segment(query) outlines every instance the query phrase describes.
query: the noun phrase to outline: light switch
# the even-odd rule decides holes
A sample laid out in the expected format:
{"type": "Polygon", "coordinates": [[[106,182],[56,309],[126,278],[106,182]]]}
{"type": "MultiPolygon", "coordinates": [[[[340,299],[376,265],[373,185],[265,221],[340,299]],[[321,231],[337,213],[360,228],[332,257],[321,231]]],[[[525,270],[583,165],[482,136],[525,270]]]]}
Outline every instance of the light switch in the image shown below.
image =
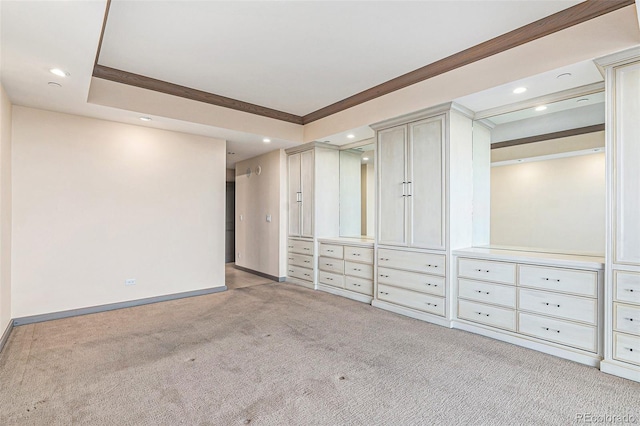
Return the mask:
{"type": "Polygon", "coordinates": [[[240,221],[243,221],[243,216],[241,213],[239,217],[240,221]]]}
{"type": "Polygon", "coordinates": [[[272,220],[272,216],[269,214],[266,215],[266,220],[267,222],[271,222],[272,220]]]}

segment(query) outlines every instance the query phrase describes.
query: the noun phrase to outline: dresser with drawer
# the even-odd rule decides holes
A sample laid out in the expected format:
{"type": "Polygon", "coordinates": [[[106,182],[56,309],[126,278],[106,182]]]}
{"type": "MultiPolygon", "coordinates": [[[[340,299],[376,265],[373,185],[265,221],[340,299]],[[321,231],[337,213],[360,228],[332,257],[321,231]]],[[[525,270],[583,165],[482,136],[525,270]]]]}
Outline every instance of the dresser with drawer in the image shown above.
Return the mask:
{"type": "Polygon", "coordinates": [[[602,291],[603,265],[599,258],[583,256],[551,255],[540,253],[516,252],[487,249],[470,249],[466,251],[456,251],[457,262],[455,327],[475,332],[560,356],[590,365],[597,366],[602,358],[602,291]]]}
{"type": "Polygon", "coordinates": [[[613,359],[619,361],[640,367],[640,273],[628,271],[623,271],[615,270],[613,274],[614,289],[613,312],[613,359]]]}
{"type": "Polygon", "coordinates": [[[318,289],[334,294],[363,302],[370,303],[373,297],[373,267],[374,253],[373,242],[362,239],[352,238],[338,238],[334,239],[319,239],[318,276],[318,289]]]}
{"type": "Polygon", "coordinates": [[[313,240],[303,239],[289,238],[287,246],[288,247],[287,264],[287,280],[309,288],[314,288],[314,244],[313,240]]]}

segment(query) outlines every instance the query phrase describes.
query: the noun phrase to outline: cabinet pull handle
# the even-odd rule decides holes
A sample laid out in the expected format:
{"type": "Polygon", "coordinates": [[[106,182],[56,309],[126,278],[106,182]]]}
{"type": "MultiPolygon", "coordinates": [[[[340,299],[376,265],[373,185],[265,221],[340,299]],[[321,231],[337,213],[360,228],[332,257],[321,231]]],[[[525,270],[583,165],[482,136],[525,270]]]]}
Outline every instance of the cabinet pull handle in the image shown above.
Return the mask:
{"type": "Polygon", "coordinates": [[[379,293],[384,295],[388,295],[390,293],[381,291],[379,293]]]}
{"type": "Polygon", "coordinates": [[[310,261],[309,260],[305,260],[304,263],[310,263],[310,261]]]}
{"type": "Polygon", "coordinates": [[[425,303],[429,306],[432,306],[437,307],[437,304],[429,303],[431,302],[427,302],[425,303]]]}
{"type": "Polygon", "coordinates": [[[560,330],[552,329],[548,327],[542,327],[544,330],[549,331],[560,333],[560,330]]]}
{"type": "Polygon", "coordinates": [[[560,282],[560,279],[544,278],[542,279],[546,281],[551,281],[560,282]]]}
{"type": "Polygon", "coordinates": [[[309,251],[310,249],[309,248],[305,248],[303,249],[309,251]]]}
{"type": "Polygon", "coordinates": [[[484,294],[489,295],[490,293],[491,292],[487,292],[479,290],[476,290],[474,291],[480,294],[484,294]]]}
{"type": "Polygon", "coordinates": [[[288,260],[294,260],[294,258],[288,258],[288,260]]]}
{"type": "Polygon", "coordinates": [[[439,266],[437,265],[427,264],[427,267],[431,267],[436,268],[439,266]]]}
{"type": "Polygon", "coordinates": [[[390,259],[386,258],[380,258],[381,261],[387,261],[390,259]]]}
{"type": "Polygon", "coordinates": [[[631,352],[635,351],[634,350],[633,348],[629,348],[625,347],[625,349],[631,352]]]}
{"type": "Polygon", "coordinates": [[[333,281],[333,279],[328,277],[325,279],[333,281]]]}
{"type": "Polygon", "coordinates": [[[289,272],[293,273],[295,271],[293,270],[289,270],[289,272]]]}
{"type": "Polygon", "coordinates": [[[329,249],[326,251],[333,253],[334,251],[335,250],[331,250],[329,249]]]}
{"type": "Polygon", "coordinates": [[[634,318],[624,318],[627,320],[633,322],[634,320],[634,318]]]}
{"type": "Polygon", "coordinates": [[[381,274],[379,276],[383,278],[387,278],[390,276],[381,274]]]}
{"type": "Polygon", "coordinates": [[[406,197],[407,196],[406,193],[406,182],[402,182],[402,197],[406,197]]]}
{"type": "Polygon", "coordinates": [[[294,248],[294,246],[290,246],[292,245],[289,246],[287,247],[291,249],[294,248]]]}
{"type": "Polygon", "coordinates": [[[634,289],[626,289],[626,291],[631,292],[633,293],[634,291],[634,289]]]}
{"type": "Polygon", "coordinates": [[[307,276],[311,276],[309,274],[306,273],[303,275],[307,276]]]}
{"type": "Polygon", "coordinates": [[[551,304],[547,302],[544,302],[542,303],[548,306],[554,306],[560,308],[560,305],[559,304],[555,304],[551,303],[551,304]]]}
{"type": "Polygon", "coordinates": [[[484,272],[488,273],[491,271],[489,270],[476,269],[477,272],[484,272]]]}
{"type": "Polygon", "coordinates": [[[485,315],[483,316],[489,317],[490,315],[491,314],[487,314],[480,312],[476,312],[476,314],[481,315],[485,315]]]}
{"type": "Polygon", "coordinates": [[[438,286],[437,284],[427,283],[425,284],[428,286],[438,287],[438,286]]]}

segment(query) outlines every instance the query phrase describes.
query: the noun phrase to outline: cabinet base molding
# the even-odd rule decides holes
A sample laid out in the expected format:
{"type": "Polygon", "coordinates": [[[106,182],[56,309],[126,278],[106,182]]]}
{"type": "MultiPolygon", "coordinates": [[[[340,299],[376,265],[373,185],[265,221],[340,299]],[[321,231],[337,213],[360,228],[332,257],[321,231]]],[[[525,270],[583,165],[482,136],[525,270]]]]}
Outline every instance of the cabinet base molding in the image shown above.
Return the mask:
{"type": "Polygon", "coordinates": [[[412,318],[449,328],[452,328],[451,322],[445,318],[418,311],[393,304],[379,300],[373,300],[370,304],[374,307],[412,318]]]}
{"type": "Polygon", "coordinates": [[[294,284],[310,289],[314,290],[316,289],[315,284],[309,281],[301,280],[291,277],[287,276],[285,282],[294,284]]]}
{"type": "Polygon", "coordinates": [[[617,362],[613,360],[603,360],[600,364],[600,370],[605,373],[617,376],[634,381],[640,382],[640,368],[635,368],[625,364],[617,362]]]}
{"type": "Polygon", "coordinates": [[[499,331],[473,323],[468,322],[460,319],[452,320],[452,328],[462,330],[530,349],[545,353],[561,358],[598,368],[601,364],[602,357],[596,354],[584,352],[550,342],[543,342],[528,338],[522,335],[506,331],[499,331]]]}
{"type": "Polygon", "coordinates": [[[319,283],[318,286],[318,290],[319,290],[339,296],[366,303],[370,305],[374,297],[342,289],[326,285],[319,283]]]}

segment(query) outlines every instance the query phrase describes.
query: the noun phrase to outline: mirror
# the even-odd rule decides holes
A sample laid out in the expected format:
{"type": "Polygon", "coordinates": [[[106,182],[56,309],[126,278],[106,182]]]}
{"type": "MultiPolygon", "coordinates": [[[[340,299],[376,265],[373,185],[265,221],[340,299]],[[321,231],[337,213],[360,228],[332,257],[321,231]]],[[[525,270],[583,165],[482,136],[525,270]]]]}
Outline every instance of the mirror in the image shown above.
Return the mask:
{"type": "Polygon", "coordinates": [[[351,144],[340,151],[340,237],[374,238],[375,185],[374,174],[375,146],[372,138],[355,144],[351,144]]]}
{"type": "Polygon", "coordinates": [[[488,245],[492,247],[569,254],[604,256],[605,243],[605,213],[606,203],[605,142],[604,125],[605,117],[604,92],[596,92],[544,104],[539,104],[510,112],[477,120],[474,125],[474,245],[488,245]]]}

